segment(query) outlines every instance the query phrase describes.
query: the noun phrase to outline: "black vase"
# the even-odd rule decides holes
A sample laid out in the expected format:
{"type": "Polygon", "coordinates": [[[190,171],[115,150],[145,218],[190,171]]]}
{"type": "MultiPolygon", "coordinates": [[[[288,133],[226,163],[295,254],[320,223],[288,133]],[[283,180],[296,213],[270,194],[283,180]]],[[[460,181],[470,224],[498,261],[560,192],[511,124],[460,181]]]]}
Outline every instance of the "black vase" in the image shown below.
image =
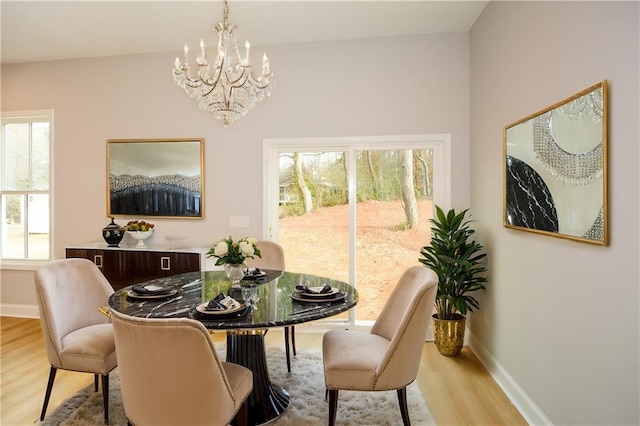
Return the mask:
{"type": "Polygon", "coordinates": [[[109,247],[118,247],[125,234],[125,228],[118,225],[114,222],[113,216],[111,219],[111,223],[102,229],[102,235],[104,239],[107,243],[109,247]]]}

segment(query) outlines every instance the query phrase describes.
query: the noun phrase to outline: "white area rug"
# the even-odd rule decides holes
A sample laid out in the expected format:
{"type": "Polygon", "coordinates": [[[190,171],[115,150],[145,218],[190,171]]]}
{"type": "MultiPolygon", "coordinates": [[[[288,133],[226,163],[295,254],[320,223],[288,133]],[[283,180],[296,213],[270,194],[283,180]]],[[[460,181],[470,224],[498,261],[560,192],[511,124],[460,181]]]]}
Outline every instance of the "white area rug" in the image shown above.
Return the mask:
{"type": "MultiPolygon", "coordinates": [[[[314,426],[327,424],[328,404],[325,400],[325,391],[321,351],[317,350],[300,351],[292,360],[292,374],[287,373],[284,351],[278,348],[268,348],[267,352],[270,375],[272,382],[281,386],[291,394],[291,400],[288,410],[271,424],[275,426],[314,426]]],[[[396,391],[378,392],[366,392],[340,391],[338,404],[337,425],[353,425],[380,426],[402,425],[396,391]]],[[[92,384],[63,403],[40,424],[50,426],[56,425],[75,426],[94,426],[103,424],[103,412],[101,392],[94,393],[92,384]]],[[[412,425],[423,426],[435,424],[416,384],[412,383],[407,389],[407,398],[412,425]]],[[[127,424],[120,392],[119,377],[116,370],[110,377],[110,426],[126,426],[127,424]]]]}

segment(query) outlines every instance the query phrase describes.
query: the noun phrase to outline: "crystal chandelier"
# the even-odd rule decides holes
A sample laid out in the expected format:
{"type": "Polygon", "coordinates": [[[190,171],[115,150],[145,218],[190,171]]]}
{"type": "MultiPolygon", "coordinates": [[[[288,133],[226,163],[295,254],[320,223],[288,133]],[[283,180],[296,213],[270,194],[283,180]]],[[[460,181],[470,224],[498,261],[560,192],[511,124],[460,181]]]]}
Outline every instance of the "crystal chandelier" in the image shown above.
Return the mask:
{"type": "Polygon", "coordinates": [[[200,109],[211,112],[216,119],[223,120],[225,128],[234,121],[243,116],[259,102],[269,95],[272,84],[272,76],[266,54],[263,55],[262,68],[262,74],[255,79],[252,73],[249,58],[250,43],[246,40],[245,47],[245,55],[241,56],[233,33],[237,27],[229,22],[227,0],[223,2],[223,21],[216,24],[214,28],[218,33],[217,56],[211,65],[205,57],[204,40],[200,40],[200,54],[196,57],[197,73],[196,77],[191,76],[188,58],[189,49],[186,43],[184,49],[184,62],[176,58],[173,74],[175,82],[187,92],[198,104],[200,109]]]}

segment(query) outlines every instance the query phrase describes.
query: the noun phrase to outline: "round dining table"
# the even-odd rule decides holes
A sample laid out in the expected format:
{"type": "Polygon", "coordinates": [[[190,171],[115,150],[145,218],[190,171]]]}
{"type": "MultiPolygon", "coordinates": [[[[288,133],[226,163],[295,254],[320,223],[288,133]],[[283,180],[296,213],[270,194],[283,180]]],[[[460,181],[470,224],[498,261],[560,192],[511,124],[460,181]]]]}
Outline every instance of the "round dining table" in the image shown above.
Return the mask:
{"type": "Polygon", "coordinates": [[[226,360],[252,369],[254,382],[253,390],[248,399],[248,420],[251,425],[269,423],[281,415],[289,406],[290,396],[285,389],[271,382],[269,375],[264,340],[265,333],[271,328],[287,326],[318,320],[345,312],[358,304],[358,294],[356,289],[347,283],[315,275],[283,271],[261,270],[262,275],[244,279],[239,285],[233,285],[223,271],[203,271],[186,273],[152,280],[135,284],[146,288],[171,287],[170,293],[161,296],[137,294],[131,285],[113,293],[109,299],[109,308],[134,317],[157,318],[173,318],[188,317],[199,321],[209,330],[226,330],[226,360]],[[227,295],[238,301],[242,308],[231,309],[230,313],[221,314],[207,310],[205,306],[218,295],[227,295]],[[335,295],[320,299],[300,297],[299,286],[317,289],[329,285],[335,295]],[[254,301],[244,301],[242,289],[254,284],[254,301]]]}

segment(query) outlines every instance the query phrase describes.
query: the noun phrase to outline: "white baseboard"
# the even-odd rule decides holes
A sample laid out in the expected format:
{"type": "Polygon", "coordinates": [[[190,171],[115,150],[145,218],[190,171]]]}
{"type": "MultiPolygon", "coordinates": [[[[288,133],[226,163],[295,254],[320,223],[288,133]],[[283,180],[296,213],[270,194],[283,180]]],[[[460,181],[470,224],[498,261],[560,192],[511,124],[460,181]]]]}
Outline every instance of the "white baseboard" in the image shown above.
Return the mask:
{"type": "Polygon", "coordinates": [[[32,318],[39,319],[39,311],[37,305],[8,304],[0,304],[0,315],[7,317],[32,318]]]}
{"type": "Polygon", "coordinates": [[[494,380],[525,419],[529,425],[551,426],[553,424],[530,398],[518,384],[502,366],[471,333],[467,333],[468,337],[469,346],[488,371],[494,380]]]}

